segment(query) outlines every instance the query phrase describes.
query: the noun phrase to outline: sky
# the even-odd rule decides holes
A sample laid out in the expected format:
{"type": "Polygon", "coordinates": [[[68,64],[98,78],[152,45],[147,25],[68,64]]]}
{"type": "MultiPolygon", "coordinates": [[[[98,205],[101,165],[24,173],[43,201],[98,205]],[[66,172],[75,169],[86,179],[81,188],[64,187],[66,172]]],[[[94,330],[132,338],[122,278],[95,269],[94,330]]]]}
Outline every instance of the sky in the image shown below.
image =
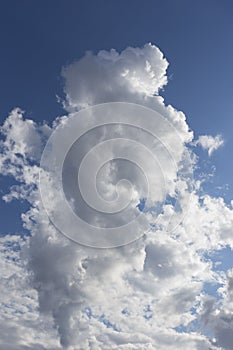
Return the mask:
{"type": "MultiPolygon", "coordinates": [[[[181,349],[232,349],[233,268],[232,264],[233,194],[233,166],[231,160],[233,145],[232,130],[233,32],[233,6],[231,1],[149,1],[45,1],[10,1],[0,4],[0,116],[2,140],[0,170],[1,198],[0,202],[1,218],[1,347],[5,349],[70,349],[74,350],[89,349],[181,349]],[[64,159],[63,184],[69,207],[59,205],[61,188],[57,188],[57,161],[68,141],[74,140],[76,130],[84,126],[89,116],[87,107],[91,108],[95,128],[101,112],[108,115],[110,109],[113,119],[118,118],[113,111],[128,112],[129,122],[137,129],[124,131],[109,127],[106,132],[97,128],[72,146],[64,159]],[[101,163],[99,190],[109,202],[115,198],[113,188],[122,177],[134,183],[129,209],[121,216],[108,213],[116,207],[102,203],[101,217],[90,211],[89,204],[96,206],[91,174],[97,174],[97,168],[101,163]],[[93,158],[91,152],[84,163],[81,191],[76,193],[76,160],[81,160],[90,145],[95,149],[99,140],[105,141],[93,158]],[[152,192],[144,194],[144,177],[129,161],[106,164],[102,161],[120,157],[134,159],[146,173],[152,192]],[[104,231],[95,229],[100,240],[93,242],[89,224],[95,227],[100,224],[117,228],[115,239],[106,238],[104,231]],[[154,152],[152,136],[161,141],[163,146],[156,155],[160,161],[154,164],[148,151],[145,155],[135,140],[154,152]],[[111,140],[116,136],[134,140],[133,147],[139,147],[136,155],[130,151],[131,144],[127,142],[116,143],[111,140]],[[70,207],[88,223],[77,231],[78,222],[69,212],[70,207]],[[126,223],[139,214],[137,223],[123,232],[118,227],[119,223],[126,223]],[[128,102],[154,110],[154,114],[135,106],[131,111],[128,102]],[[97,249],[103,246],[111,248],[122,243],[128,245],[115,249],[97,249]],[[114,104],[96,108],[92,106],[110,102],[114,104]],[[86,194],[87,206],[83,201],[83,188],[86,194]],[[149,129],[155,131],[149,137],[147,133],[149,129]],[[169,224],[177,228],[169,231],[169,224]],[[48,170],[50,178],[43,177],[48,170]]],[[[125,202],[129,189],[124,181],[117,189],[121,201],[125,202]]]]}

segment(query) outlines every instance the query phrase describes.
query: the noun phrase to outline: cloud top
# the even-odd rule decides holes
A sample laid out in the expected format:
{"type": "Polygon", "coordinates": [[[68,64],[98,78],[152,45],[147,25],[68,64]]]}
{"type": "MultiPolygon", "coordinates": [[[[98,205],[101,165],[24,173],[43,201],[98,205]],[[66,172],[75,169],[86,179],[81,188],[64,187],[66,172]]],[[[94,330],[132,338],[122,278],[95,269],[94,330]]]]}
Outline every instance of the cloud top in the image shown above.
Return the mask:
{"type": "Polygon", "coordinates": [[[155,46],[151,44],[147,44],[142,48],[138,48],[128,47],[120,53],[113,49],[109,51],[100,51],[96,56],[89,52],[80,60],[64,68],[62,74],[65,80],[65,90],[67,101],[66,106],[68,110],[76,110],[85,107],[105,102],[122,101],[129,102],[133,95],[141,95],[145,98],[159,93],[159,90],[163,88],[167,83],[166,71],[168,64],[161,51],[155,46]]]}

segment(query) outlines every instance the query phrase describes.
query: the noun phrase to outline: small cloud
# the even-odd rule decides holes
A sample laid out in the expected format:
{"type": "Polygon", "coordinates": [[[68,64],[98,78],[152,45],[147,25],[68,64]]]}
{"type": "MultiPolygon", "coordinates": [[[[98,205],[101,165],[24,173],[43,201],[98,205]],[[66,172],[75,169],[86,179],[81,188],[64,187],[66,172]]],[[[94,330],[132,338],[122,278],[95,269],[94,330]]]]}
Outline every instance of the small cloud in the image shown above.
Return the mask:
{"type": "Polygon", "coordinates": [[[224,141],[221,135],[218,135],[214,137],[210,135],[201,135],[197,140],[194,145],[198,145],[202,147],[203,149],[208,151],[208,155],[211,156],[213,153],[215,151],[221,146],[224,144],[224,141]]]}

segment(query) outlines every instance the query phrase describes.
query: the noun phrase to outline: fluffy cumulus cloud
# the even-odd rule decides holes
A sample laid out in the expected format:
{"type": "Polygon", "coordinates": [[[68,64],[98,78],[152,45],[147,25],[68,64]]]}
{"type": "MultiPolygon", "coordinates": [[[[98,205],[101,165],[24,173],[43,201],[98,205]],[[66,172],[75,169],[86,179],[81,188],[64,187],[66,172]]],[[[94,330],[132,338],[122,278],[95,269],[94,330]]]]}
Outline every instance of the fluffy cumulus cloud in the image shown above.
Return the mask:
{"type": "MultiPolygon", "coordinates": [[[[167,83],[166,71],[168,64],[160,50],[153,45],[148,44],[141,48],[128,48],[119,53],[114,50],[99,52],[96,56],[89,52],[80,60],[63,69],[66,99],[64,103],[68,115],[56,119],[51,127],[45,123],[39,125],[23,116],[23,112],[17,108],[12,111],[1,128],[2,135],[0,168],[3,175],[13,177],[16,182],[4,196],[4,201],[25,200],[30,204],[30,209],[22,215],[22,222],[29,235],[1,235],[0,247],[1,251],[1,349],[33,349],[108,350],[112,349],[135,350],[153,349],[228,350],[233,349],[233,324],[232,319],[233,273],[215,268],[211,255],[228,247],[233,248],[232,230],[233,226],[233,208],[225,203],[223,198],[214,198],[200,191],[200,181],[189,176],[198,159],[188,146],[193,144],[193,134],[186,122],[185,115],[171,106],[165,104],[159,92],[167,83]],[[59,232],[49,219],[42,203],[39,188],[40,157],[46,142],[55,128],[76,116],[75,112],[100,103],[121,101],[138,104],[159,112],[179,135],[179,142],[174,133],[158,126],[159,137],[170,146],[177,167],[166,166],[170,161],[166,156],[166,152],[159,152],[166,184],[164,200],[151,196],[143,206],[143,194],[140,187],[142,177],[130,162],[111,162],[100,171],[98,184],[100,193],[108,199],[115,195],[115,184],[124,176],[136,183],[132,191],[132,200],[126,215],[134,214],[141,207],[143,217],[150,227],[149,231],[142,232],[142,237],[130,244],[113,249],[95,249],[74,243],[59,232]],[[174,228],[168,230],[168,223],[174,228]]],[[[88,208],[80,205],[81,195],[75,192],[76,184],[69,175],[76,160],[82,157],[99,140],[106,141],[110,135],[117,137],[125,135],[121,129],[97,129],[90,138],[74,146],[67,158],[67,182],[63,182],[69,202],[74,211],[79,210],[81,216],[92,224],[98,220],[88,208]]],[[[203,137],[196,141],[211,153],[222,143],[221,138],[203,137]]],[[[127,135],[153,148],[153,142],[143,134],[127,129],[127,135]]],[[[56,203],[54,187],[48,187],[48,197],[52,210],[63,203],[56,203]]],[[[162,177],[155,173],[153,185],[159,188],[163,181],[162,177]]],[[[122,182],[118,193],[124,197],[128,185],[122,182]]],[[[110,225],[109,218],[102,216],[100,224],[110,225]]],[[[115,143],[110,150],[113,158],[118,154],[115,143]]],[[[145,118],[145,126],[149,121],[145,118]]]]}
{"type": "Polygon", "coordinates": [[[214,136],[208,135],[202,135],[200,136],[199,136],[195,143],[195,144],[200,146],[205,150],[207,150],[209,156],[211,156],[213,153],[215,151],[221,146],[224,144],[224,141],[221,135],[214,136]]]}

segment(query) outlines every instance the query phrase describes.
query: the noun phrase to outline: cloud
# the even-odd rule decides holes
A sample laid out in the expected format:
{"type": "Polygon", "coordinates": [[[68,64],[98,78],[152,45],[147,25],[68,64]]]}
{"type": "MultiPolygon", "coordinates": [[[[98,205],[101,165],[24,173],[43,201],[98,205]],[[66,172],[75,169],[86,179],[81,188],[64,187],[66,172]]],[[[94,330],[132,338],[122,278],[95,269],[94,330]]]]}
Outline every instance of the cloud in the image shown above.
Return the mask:
{"type": "Polygon", "coordinates": [[[200,315],[200,321],[207,327],[214,330],[216,336],[215,341],[216,345],[224,349],[229,350],[233,350],[233,338],[232,334],[233,322],[232,318],[233,304],[233,290],[232,286],[233,274],[233,270],[229,270],[226,277],[222,287],[218,289],[219,294],[223,295],[223,299],[220,301],[213,297],[207,295],[203,295],[201,299],[201,303],[199,315],[200,315]]]}
{"type": "Polygon", "coordinates": [[[3,349],[26,349],[39,349],[44,350],[45,348],[51,350],[60,348],[57,339],[57,335],[53,328],[53,324],[51,318],[47,316],[39,317],[38,308],[38,296],[36,290],[31,287],[29,281],[29,274],[26,268],[26,260],[23,256],[23,250],[28,251],[28,239],[17,235],[4,235],[0,237],[0,246],[1,292],[0,323],[1,321],[0,338],[0,347],[3,349]]]}
{"type": "MultiPolygon", "coordinates": [[[[2,129],[3,139],[1,143],[2,157],[0,167],[2,175],[14,177],[17,183],[4,198],[8,201],[15,199],[26,199],[32,207],[22,215],[23,226],[31,233],[26,242],[17,236],[5,236],[1,243],[8,246],[0,262],[6,266],[3,287],[1,291],[5,303],[3,316],[4,335],[15,329],[11,342],[3,337],[1,348],[97,350],[126,349],[188,349],[199,350],[229,349],[230,331],[224,341],[226,329],[232,330],[232,323],[227,305],[231,294],[231,275],[214,271],[212,263],[205,254],[233,245],[231,234],[233,225],[233,209],[225,204],[223,199],[199,194],[197,181],[191,177],[191,172],[196,160],[188,146],[192,143],[193,134],[186,122],[185,115],[171,106],[166,106],[159,92],[167,83],[166,71],[168,64],[159,49],[150,43],[141,48],[128,48],[120,53],[102,51],[95,56],[90,52],[80,60],[64,68],[62,73],[65,80],[66,106],[69,115],[56,119],[52,127],[45,123],[41,125],[24,118],[22,110],[14,109],[4,123],[2,129]],[[46,177],[46,169],[40,169],[39,160],[45,143],[57,125],[65,132],[66,121],[78,118],[75,112],[96,104],[117,101],[135,103],[159,112],[171,127],[164,128],[165,123],[157,124],[157,131],[161,140],[170,148],[170,153],[163,148],[158,152],[165,179],[165,201],[161,201],[158,190],[158,206],[153,206],[155,197],[149,198],[142,216],[152,229],[132,244],[112,249],[95,249],[75,244],[64,236],[52,225],[42,204],[39,188],[39,172],[46,177]],[[219,297],[222,303],[222,318],[213,316],[218,301],[205,295],[204,288],[206,282],[225,285],[219,297]],[[8,307],[14,293],[18,298],[13,310],[8,307]],[[169,221],[177,230],[168,230],[169,221]],[[171,165],[170,154],[172,154],[176,167],[171,165]],[[24,337],[26,327],[30,327],[28,335],[24,337]],[[202,332],[196,322],[203,324],[202,332]],[[4,322],[9,315],[10,322],[4,322]],[[16,315],[22,311],[23,317],[16,315]],[[19,247],[14,250],[14,243],[19,247]]],[[[99,219],[81,201],[75,181],[76,165],[97,143],[121,136],[136,140],[151,149],[160,145],[144,133],[136,130],[106,127],[95,129],[89,138],[83,137],[80,143],[74,144],[66,159],[63,185],[70,204],[86,220],[96,224],[99,219]]],[[[98,179],[99,191],[107,199],[114,198],[116,182],[128,176],[134,185],[133,198],[129,205],[130,213],[138,210],[136,205],[143,196],[141,186],[142,178],[139,172],[128,163],[112,162],[100,170],[98,179]]],[[[47,196],[51,211],[59,206],[62,220],[66,222],[63,203],[56,201],[56,187],[58,176],[55,166],[54,176],[47,185],[47,196]]],[[[54,164],[71,137],[70,130],[55,150],[54,164]]],[[[113,143],[108,150],[114,160],[122,147],[113,143]]],[[[162,186],[162,177],[152,172],[156,186],[162,186]]],[[[149,163],[150,159],[138,151],[137,159],[149,163]]],[[[120,194],[125,195],[127,188],[124,182],[119,189],[120,194]]],[[[101,224],[109,225],[109,218],[102,216],[101,224]]],[[[93,168],[92,162],[86,174],[92,174],[93,168]]],[[[145,127],[151,127],[149,120],[145,118],[145,127]]],[[[111,221],[118,225],[118,217],[111,221]]],[[[104,158],[101,152],[98,159],[104,158]]],[[[124,219],[128,220],[129,211],[124,219]]],[[[213,143],[208,146],[210,152],[213,143]]]]}
{"type": "Polygon", "coordinates": [[[142,49],[129,47],[120,53],[113,49],[109,51],[100,51],[96,56],[89,52],[80,60],[64,68],[62,74],[65,81],[66,105],[69,110],[79,109],[87,106],[91,106],[98,103],[118,101],[129,101],[130,99],[143,98],[157,94],[167,82],[166,70],[168,66],[168,62],[163,56],[162,52],[155,46],[151,44],[146,44],[142,49]]]}
{"type": "Polygon", "coordinates": [[[223,140],[221,135],[218,135],[214,137],[210,135],[200,135],[195,143],[195,144],[201,146],[203,149],[208,151],[208,155],[211,156],[213,153],[215,151],[224,144],[224,140],[223,140]]]}

